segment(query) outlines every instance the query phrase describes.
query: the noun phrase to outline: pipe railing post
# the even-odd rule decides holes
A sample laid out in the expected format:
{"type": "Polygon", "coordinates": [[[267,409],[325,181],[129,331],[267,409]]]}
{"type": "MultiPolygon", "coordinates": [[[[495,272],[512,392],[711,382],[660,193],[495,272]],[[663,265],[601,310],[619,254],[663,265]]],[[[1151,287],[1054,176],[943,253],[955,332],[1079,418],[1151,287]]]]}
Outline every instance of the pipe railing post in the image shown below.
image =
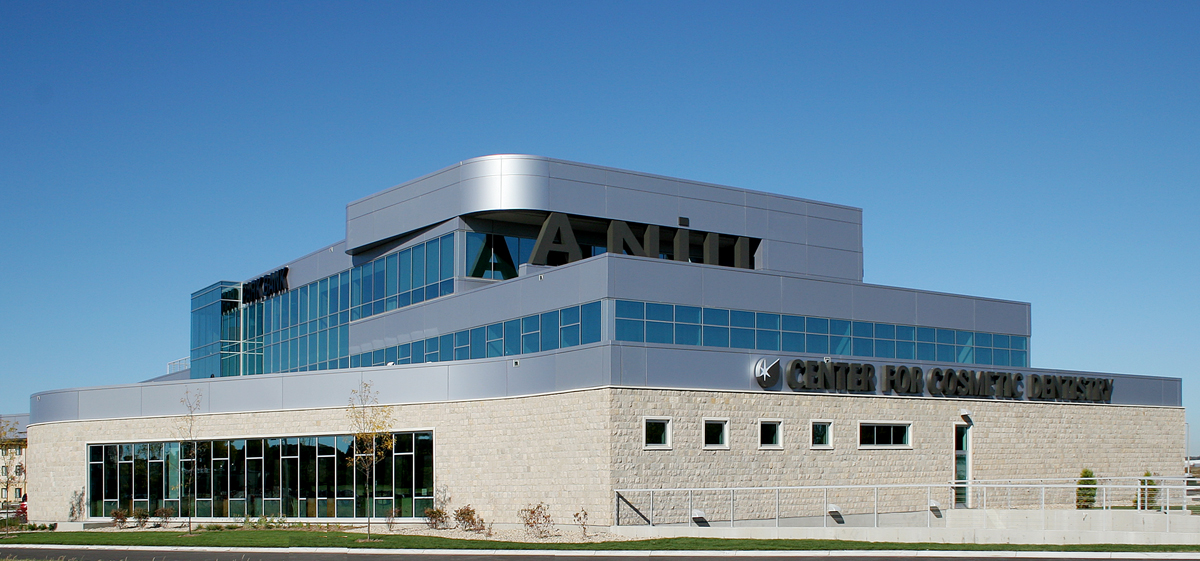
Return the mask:
{"type": "Polygon", "coordinates": [[[828,517],[829,517],[828,510],[828,489],[827,487],[823,489],[824,493],[824,501],[821,510],[822,517],[823,523],[823,527],[827,527],[828,517]]]}
{"type": "Polygon", "coordinates": [[[620,527],[620,493],[615,491],[615,525],[620,527]]]}
{"type": "Polygon", "coordinates": [[[689,527],[691,527],[694,521],[693,510],[692,490],[688,489],[688,515],[689,527]]]}
{"type": "Polygon", "coordinates": [[[931,500],[932,494],[932,488],[927,486],[926,514],[927,522],[927,528],[931,528],[932,508],[931,500]]]}
{"type": "Polygon", "coordinates": [[[650,492],[650,510],[648,519],[650,527],[654,527],[654,492],[652,489],[650,492]]]}
{"type": "Polygon", "coordinates": [[[731,528],[735,526],[735,490],[731,488],[730,493],[730,499],[731,521],[731,528]]]}
{"type": "Polygon", "coordinates": [[[1041,495],[1040,504],[1042,523],[1042,527],[1043,531],[1046,530],[1046,524],[1045,501],[1045,488],[1044,484],[1040,487],[1041,495]]]}
{"type": "Polygon", "coordinates": [[[775,525],[777,529],[780,525],[780,491],[777,487],[775,490],[775,525]]]}
{"type": "Polygon", "coordinates": [[[1166,510],[1166,530],[1169,534],[1170,530],[1170,487],[1164,485],[1164,489],[1166,493],[1166,497],[1164,502],[1164,506],[1166,510]]]}
{"type": "Polygon", "coordinates": [[[878,528],[878,488],[877,485],[874,489],[874,502],[873,511],[874,527],[878,528]]]}

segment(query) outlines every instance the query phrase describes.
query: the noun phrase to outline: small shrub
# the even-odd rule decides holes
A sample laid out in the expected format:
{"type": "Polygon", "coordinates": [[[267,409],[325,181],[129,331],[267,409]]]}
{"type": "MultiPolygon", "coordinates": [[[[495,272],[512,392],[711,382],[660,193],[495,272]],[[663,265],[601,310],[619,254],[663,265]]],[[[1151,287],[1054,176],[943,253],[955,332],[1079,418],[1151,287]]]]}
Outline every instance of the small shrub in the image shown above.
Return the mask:
{"type": "Polygon", "coordinates": [[[485,523],[483,519],[477,515],[476,511],[468,504],[456,510],[454,516],[459,528],[465,531],[480,532],[485,529],[485,523]]]}
{"type": "Polygon", "coordinates": [[[580,508],[582,509],[573,515],[575,524],[580,526],[583,537],[587,538],[587,528],[588,514],[585,508],[580,508]]]}
{"type": "Polygon", "coordinates": [[[137,528],[144,529],[149,521],[151,516],[148,510],[143,508],[135,508],[132,513],[132,517],[134,518],[137,528]]]}
{"type": "Polygon", "coordinates": [[[241,528],[242,527],[238,524],[226,524],[223,529],[230,530],[236,530],[241,528]]]}
{"type": "Polygon", "coordinates": [[[385,523],[389,531],[390,532],[394,530],[395,520],[398,517],[403,513],[398,509],[389,509],[386,513],[385,523]]]}
{"type": "Polygon", "coordinates": [[[442,508],[432,508],[424,510],[424,515],[426,520],[426,524],[432,529],[442,529],[447,527],[448,519],[447,513],[442,508]]]}
{"type": "Polygon", "coordinates": [[[553,529],[553,522],[549,511],[549,507],[540,501],[537,505],[531,505],[518,511],[518,516],[524,525],[528,533],[538,538],[545,538],[549,536],[553,529]]]}
{"type": "Polygon", "coordinates": [[[128,518],[128,512],[123,509],[117,508],[119,509],[114,509],[110,512],[110,516],[114,525],[119,529],[124,527],[128,518]]]}
{"type": "Polygon", "coordinates": [[[217,524],[208,524],[204,526],[203,525],[203,529],[210,531],[220,531],[224,529],[223,525],[217,524]]]}
{"type": "Polygon", "coordinates": [[[1097,480],[1092,469],[1084,468],[1081,472],[1076,493],[1076,509],[1091,509],[1095,504],[1097,480]]]}
{"type": "Polygon", "coordinates": [[[175,515],[175,511],[173,507],[159,507],[154,512],[154,517],[158,519],[158,523],[160,527],[167,527],[175,515]]]}
{"type": "Polygon", "coordinates": [[[1142,479],[1139,480],[1140,487],[1137,494],[1133,500],[1133,505],[1135,508],[1139,507],[1143,509],[1153,509],[1157,507],[1158,494],[1159,490],[1156,486],[1157,482],[1150,478],[1154,475],[1150,471],[1146,471],[1142,479]]]}
{"type": "Polygon", "coordinates": [[[50,523],[48,526],[48,530],[51,531],[56,531],[57,529],[57,523],[50,523]]]}

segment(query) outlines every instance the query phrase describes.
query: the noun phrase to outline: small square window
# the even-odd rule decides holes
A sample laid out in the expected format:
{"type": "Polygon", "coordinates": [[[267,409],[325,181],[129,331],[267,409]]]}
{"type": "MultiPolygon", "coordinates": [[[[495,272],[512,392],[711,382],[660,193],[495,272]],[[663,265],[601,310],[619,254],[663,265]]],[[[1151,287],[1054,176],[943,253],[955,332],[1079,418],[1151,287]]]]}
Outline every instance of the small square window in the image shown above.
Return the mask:
{"type": "Polygon", "coordinates": [[[813,421],[811,425],[811,448],[832,448],[831,431],[831,421],[813,421]]]}
{"type": "Polygon", "coordinates": [[[728,449],[728,419],[704,419],[704,448],[709,449],[728,449]]]}
{"type": "Polygon", "coordinates": [[[781,432],[781,420],[759,420],[759,429],[760,441],[759,445],[760,449],[782,449],[781,432]]]}
{"type": "Polygon", "coordinates": [[[671,449],[671,423],[669,418],[644,418],[643,443],[645,449],[671,449]]]}

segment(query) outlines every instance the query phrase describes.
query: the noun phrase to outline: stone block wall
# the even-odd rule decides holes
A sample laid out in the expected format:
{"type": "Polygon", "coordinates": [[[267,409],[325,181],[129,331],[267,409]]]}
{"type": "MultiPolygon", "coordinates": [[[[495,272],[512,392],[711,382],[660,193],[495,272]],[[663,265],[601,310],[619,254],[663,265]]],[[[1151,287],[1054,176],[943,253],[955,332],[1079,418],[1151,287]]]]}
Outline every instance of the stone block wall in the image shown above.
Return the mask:
{"type": "MultiPolygon", "coordinates": [[[[433,430],[435,487],[449,496],[451,509],[470,503],[485,520],[500,523],[517,523],[517,509],[540,502],[548,503],[555,521],[570,522],[574,513],[585,508],[594,521],[611,509],[610,435],[607,390],[591,390],[530,397],[393,406],[394,431],[433,430]]],[[[180,440],[181,417],[154,417],[38,424],[30,427],[30,517],[40,521],[67,521],[71,493],[87,488],[87,444],[180,440]]],[[[196,415],[195,439],[211,439],[348,434],[345,409],[331,408],[230,414],[196,415]]]]}
{"type": "MultiPolygon", "coordinates": [[[[613,480],[616,489],[654,489],[947,483],[954,479],[954,427],[965,423],[960,410],[970,410],[972,479],[983,480],[1039,478],[1076,479],[1085,466],[1101,477],[1137,477],[1147,471],[1160,475],[1181,476],[1186,445],[1183,408],[986,400],[751,392],[654,390],[621,388],[613,392],[613,480]],[[910,447],[882,449],[859,448],[859,421],[910,423],[910,447]],[[644,417],[670,417],[673,444],[670,450],[643,449],[642,434],[644,417]],[[703,419],[729,419],[729,449],[704,449],[703,419]],[[759,449],[759,420],[781,419],[782,449],[759,449]],[[811,420],[831,421],[831,449],[811,449],[811,420]]],[[[782,491],[778,501],[781,517],[823,515],[824,493],[812,491],[782,491]]],[[[735,502],[737,520],[774,518],[777,501],[775,493],[741,491],[735,502]]],[[[877,498],[882,511],[922,510],[928,505],[925,490],[882,488],[877,498]]],[[[688,519],[687,493],[655,493],[655,523],[686,523],[688,519]]],[[[828,501],[841,507],[844,513],[871,513],[877,500],[872,489],[829,490],[828,501]]],[[[703,510],[709,520],[728,520],[731,500],[728,492],[692,492],[692,508],[703,510]]],[[[628,494],[632,507],[621,511],[623,523],[649,511],[649,493],[628,494]]],[[[948,485],[931,496],[947,509],[953,506],[953,498],[948,485]]],[[[1065,489],[1047,500],[1074,506],[1074,489],[1065,489]]],[[[1126,505],[1133,496],[1133,490],[1112,499],[1126,505]]],[[[1041,497],[1029,496],[1022,499],[1035,505],[1041,497]]],[[[1003,490],[994,490],[992,500],[1000,500],[1003,490]]],[[[982,497],[977,490],[972,500],[975,507],[982,497]]]]}
{"type": "MultiPolygon", "coordinates": [[[[625,388],[601,388],[535,396],[393,406],[394,431],[433,430],[435,445],[435,487],[449,495],[451,509],[470,503],[487,522],[518,524],[517,509],[539,502],[547,503],[556,522],[569,523],[574,513],[585,508],[593,525],[613,523],[615,489],[652,489],[947,483],[954,477],[954,427],[964,422],[959,409],[970,409],[974,479],[1054,477],[1075,478],[1085,466],[1100,476],[1182,475],[1184,431],[1183,408],[898,397],[625,388]],[[902,449],[859,449],[859,421],[911,422],[910,446],[902,449]],[[643,420],[646,416],[671,418],[673,446],[668,450],[643,449],[643,420]],[[703,449],[703,418],[729,419],[729,449],[703,449]],[[782,449],[759,449],[759,420],[781,420],[782,449]],[[810,422],[816,419],[831,421],[831,449],[811,449],[810,422]]],[[[179,440],[180,416],[47,423],[29,426],[28,474],[31,518],[40,521],[67,521],[72,493],[86,488],[86,444],[179,440]]],[[[196,416],[196,439],[302,436],[349,433],[345,409],[327,408],[196,416]]],[[[872,489],[848,489],[825,494],[814,490],[784,490],[778,499],[781,517],[820,515],[827,499],[848,513],[870,512],[876,500],[872,489]]],[[[774,517],[776,493],[746,490],[736,502],[738,520],[774,517]]],[[[687,521],[687,493],[662,493],[655,498],[655,521],[687,521]]],[[[878,500],[885,509],[925,508],[925,491],[883,489],[878,500]]],[[[713,519],[728,518],[728,493],[693,493],[692,505],[713,519]]],[[[644,513],[649,512],[644,494],[628,498],[644,513]]],[[[952,499],[948,495],[937,500],[948,508],[952,499]]],[[[621,517],[638,515],[626,510],[621,517]]]]}

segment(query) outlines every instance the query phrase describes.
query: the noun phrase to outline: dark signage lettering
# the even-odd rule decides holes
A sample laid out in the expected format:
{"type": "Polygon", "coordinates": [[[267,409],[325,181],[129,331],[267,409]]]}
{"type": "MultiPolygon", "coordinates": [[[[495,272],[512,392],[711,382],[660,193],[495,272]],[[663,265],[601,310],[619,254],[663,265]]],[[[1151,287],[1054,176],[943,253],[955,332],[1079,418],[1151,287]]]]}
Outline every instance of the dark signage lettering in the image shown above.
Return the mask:
{"type": "Polygon", "coordinates": [[[262,300],[279,293],[288,290],[288,268],[286,267],[242,284],[242,303],[247,304],[262,300]]]}
{"type": "Polygon", "coordinates": [[[780,376],[780,361],[777,359],[772,362],[765,358],[758,361],[755,365],[755,376],[760,386],[766,389],[774,386],[778,383],[780,376]]]}
{"type": "Polygon", "coordinates": [[[786,380],[789,387],[797,391],[819,391],[874,392],[876,388],[875,369],[873,365],[856,363],[791,360],[786,369],[786,380]]]}
{"type": "MultiPolygon", "coordinates": [[[[569,217],[565,214],[553,212],[545,219],[532,249],[529,264],[542,265],[568,263],[580,260],[583,256],[569,217]]],[[[637,238],[629,223],[621,220],[609,220],[606,239],[608,252],[655,258],[660,256],[663,229],[657,225],[639,225],[644,233],[641,241],[637,238]]],[[[715,233],[695,232],[703,238],[701,247],[704,264],[720,265],[721,242],[732,237],[715,233]]],[[[733,237],[733,267],[750,269],[752,250],[757,241],[747,237],[733,237]]],[[[682,227],[675,230],[672,240],[673,258],[678,261],[690,261],[692,245],[692,231],[682,227]]]]}
{"type": "Polygon", "coordinates": [[[892,390],[896,393],[921,395],[924,391],[923,373],[921,368],[916,367],[885,365],[881,389],[885,394],[892,390]]]}
{"type": "Polygon", "coordinates": [[[1110,401],[1114,384],[1114,379],[1107,379],[1087,377],[1048,375],[1039,375],[1035,374],[1030,376],[1029,382],[1026,387],[1027,399],[1047,400],[1080,401],[1110,401]]]}
{"type": "MultiPolygon", "coordinates": [[[[1050,400],[1084,402],[1111,402],[1114,379],[1071,376],[1026,374],[1015,372],[1003,372],[957,368],[932,368],[926,373],[921,367],[904,365],[883,365],[881,375],[877,381],[875,365],[867,364],[813,360],[794,359],[787,362],[782,372],[785,384],[794,391],[875,393],[877,384],[880,393],[913,396],[929,395],[936,397],[1050,400]]],[[[772,387],[778,379],[780,361],[763,358],[755,363],[754,374],[764,388],[772,387]]]]}
{"type": "Polygon", "coordinates": [[[934,368],[930,370],[927,379],[927,386],[931,395],[941,396],[984,397],[1020,398],[1024,375],[1019,373],[934,368]]]}

